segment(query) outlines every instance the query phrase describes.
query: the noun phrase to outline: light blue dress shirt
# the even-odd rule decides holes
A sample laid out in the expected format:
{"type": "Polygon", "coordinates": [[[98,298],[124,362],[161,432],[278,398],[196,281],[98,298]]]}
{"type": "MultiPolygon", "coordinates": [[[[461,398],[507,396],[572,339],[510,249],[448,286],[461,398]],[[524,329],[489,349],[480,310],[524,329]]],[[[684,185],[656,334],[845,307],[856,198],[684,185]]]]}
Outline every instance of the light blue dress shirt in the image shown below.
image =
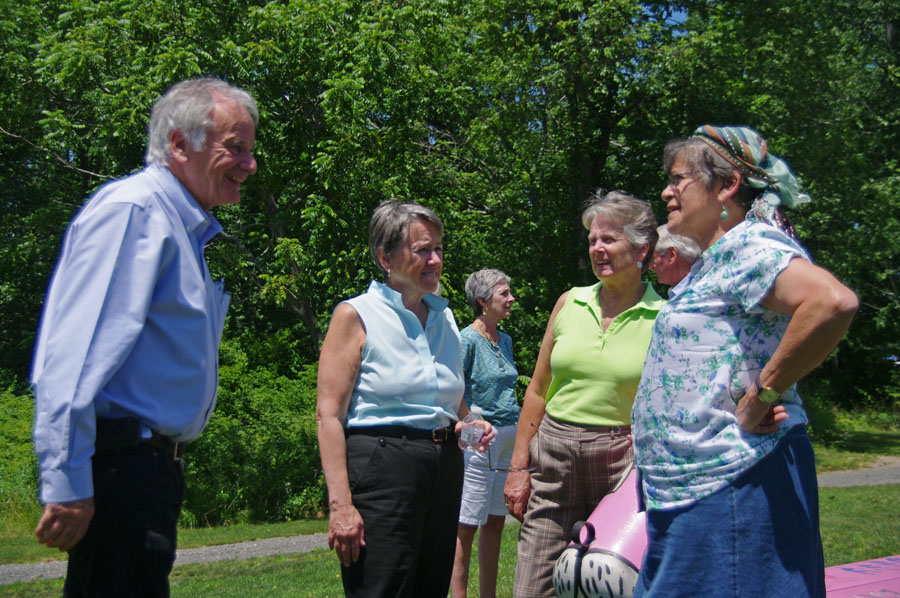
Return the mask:
{"type": "Polygon", "coordinates": [[[218,347],[230,298],[219,283],[213,283],[203,255],[203,245],[222,229],[220,224],[200,206],[167,168],[151,166],[131,176],[105,185],[88,201],[69,226],[49,288],[36,343],[32,379],[36,400],[34,440],[40,468],[42,500],[46,503],[71,501],[93,496],[91,461],[94,450],[96,418],[137,417],[145,426],[181,442],[195,439],[207,424],[216,400],[218,347]]]}
{"type": "Polygon", "coordinates": [[[417,316],[403,305],[400,293],[374,280],[366,293],[346,301],[356,310],[366,330],[366,341],[362,353],[358,377],[350,399],[346,423],[347,427],[386,425],[399,425],[425,429],[446,426],[458,419],[457,415],[464,390],[460,335],[453,315],[446,300],[430,293],[422,299],[429,309],[424,329],[417,316]]]}

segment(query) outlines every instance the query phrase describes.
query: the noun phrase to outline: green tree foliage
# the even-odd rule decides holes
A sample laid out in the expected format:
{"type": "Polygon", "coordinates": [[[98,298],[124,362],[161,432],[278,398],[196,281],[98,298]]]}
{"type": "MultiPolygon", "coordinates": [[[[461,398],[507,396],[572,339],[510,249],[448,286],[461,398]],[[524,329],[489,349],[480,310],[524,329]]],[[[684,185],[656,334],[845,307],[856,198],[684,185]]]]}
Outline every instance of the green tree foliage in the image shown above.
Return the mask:
{"type": "Polygon", "coordinates": [[[249,367],[247,357],[233,342],[225,341],[221,352],[220,389],[215,413],[203,435],[188,447],[185,460],[185,475],[188,480],[181,522],[190,525],[205,525],[239,521],[254,521],[316,516],[324,507],[324,488],[316,446],[315,403],[315,366],[309,366],[296,379],[273,375],[269,370],[249,367]]]}
{"type": "Polygon", "coordinates": [[[829,396],[843,408],[873,406],[900,409],[900,367],[897,360],[900,355],[900,281],[898,236],[900,201],[897,194],[900,145],[900,41],[896,32],[900,5],[896,0],[852,2],[840,0],[781,2],[701,2],[688,4],[687,32],[670,50],[681,64],[671,71],[673,85],[683,90],[678,101],[689,129],[706,121],[750,123],[767,136],[771,150],[787,158],[814,200],[792,214],[800,236],[817,261],[837,274],[859,294],[862,306],[846,340],[832,359],[810,377],[810,384],[827,387],[829,396]]]}
{"type": "Polygon", "coordinates": [[[561,291],[591,281],[579,206],[596,187],[625,189],[653,201],[662,219],[660,156],[665,142],[705,122],[753,125],[769,139],[771,150],[787,158],[815,200],[791,215],[816,260],[834,271],[860,294],[863,306],[845,343],[806,383],[821,405],[892,407],[900,397],[898,271],[900,108],[900,0],[603,0],[415,0],[391,3],[363,0],[203,1],[69,0],[26,4],[0,0],[0,192],[3,204],[0,256],[0,386],[12,384],[22,398],[41,300],[66,223],[90,192],[105,180],[140,169],[150,104],[173,83],[190,76],[220,76],[253,92],[262,110],[257,142],[259,171],[246,185],[242,203],[216,212],[226,231],[207,251],[211,268],[232,289],[220,404],[193,460],[191,510],[199,522],[238,516],[277,517],[301,503],[298,485],[316,484],[315,459],[287,451],[281,471],[309,468],[308,477],[259,476],[272,486],[252,505],[244,483],[253,467],[268,472],[279,427],[314,451],[308,381],[331,312],[340,300],[362,292],[375,273],[365,242],[372,208],[389,197],[418,201],[435,209],[446,222],[446,260],[442,286],[462,325],[470,320],[461,289],[469,272],[495,266],[509,273],[518,302],[504,328],[513,336],[520,373],[530,374],[549,311],[561,291]]]}

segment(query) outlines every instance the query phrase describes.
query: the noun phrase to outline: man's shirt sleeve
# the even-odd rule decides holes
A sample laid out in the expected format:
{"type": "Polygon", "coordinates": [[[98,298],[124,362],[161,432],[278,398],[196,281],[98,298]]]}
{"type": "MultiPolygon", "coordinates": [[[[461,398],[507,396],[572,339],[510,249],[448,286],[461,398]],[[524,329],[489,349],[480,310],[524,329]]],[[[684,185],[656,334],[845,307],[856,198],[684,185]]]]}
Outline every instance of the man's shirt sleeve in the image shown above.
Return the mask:
{"type": "Polygon", "coordinates": [[[44,502],[65,502],[93,496],[91,466],[95,436],[95,398],[124,362],[141,332],[153,297],[155,283],[167,253],[165,233],[161,224],[145,206],[130,202],[109,201],[92,207],[70,225],[48,292],[37,343],[32,378],[36,401],[34,440],[41,473],[41,497],[44,502]]]}

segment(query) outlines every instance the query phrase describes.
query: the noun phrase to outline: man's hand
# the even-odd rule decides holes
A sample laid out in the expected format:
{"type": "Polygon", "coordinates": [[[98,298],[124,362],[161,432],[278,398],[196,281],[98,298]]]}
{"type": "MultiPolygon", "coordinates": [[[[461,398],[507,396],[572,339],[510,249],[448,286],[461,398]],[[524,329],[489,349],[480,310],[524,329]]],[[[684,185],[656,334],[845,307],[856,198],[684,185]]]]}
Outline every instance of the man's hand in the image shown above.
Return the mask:
{"type": "Polygon", "coordinates": [[[51,548],[57,548],[61,551],[67,551],[78,543],[85,534],[94,513],[94,498],[90,498],[64,503],[49,503],[45,505],[42,516],[34,531],[39,543],[51,548]]]}

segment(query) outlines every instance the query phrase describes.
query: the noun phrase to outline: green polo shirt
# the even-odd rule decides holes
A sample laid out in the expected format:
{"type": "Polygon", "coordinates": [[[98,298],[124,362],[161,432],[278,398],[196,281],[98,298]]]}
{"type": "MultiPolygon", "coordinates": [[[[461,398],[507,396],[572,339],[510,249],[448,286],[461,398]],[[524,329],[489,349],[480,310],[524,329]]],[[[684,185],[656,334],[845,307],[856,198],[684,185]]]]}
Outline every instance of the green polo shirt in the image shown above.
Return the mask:
{"type": "Polygon", "coordinates": [[[554,321],[554,345],[550,357],[552,378],[547,395],[546,413],[556,420],[586,426],[617,426],[630,424],[630,414],[650,341],[652,327],[658,311],[665,303],[649,283],[644,283],[646,290],[638,303],[616,317],[604,333],[601,326],[601,310],[597,300],[602,281],[590,287],[575,287],[569,293],[565,303],[554,321]]]}

